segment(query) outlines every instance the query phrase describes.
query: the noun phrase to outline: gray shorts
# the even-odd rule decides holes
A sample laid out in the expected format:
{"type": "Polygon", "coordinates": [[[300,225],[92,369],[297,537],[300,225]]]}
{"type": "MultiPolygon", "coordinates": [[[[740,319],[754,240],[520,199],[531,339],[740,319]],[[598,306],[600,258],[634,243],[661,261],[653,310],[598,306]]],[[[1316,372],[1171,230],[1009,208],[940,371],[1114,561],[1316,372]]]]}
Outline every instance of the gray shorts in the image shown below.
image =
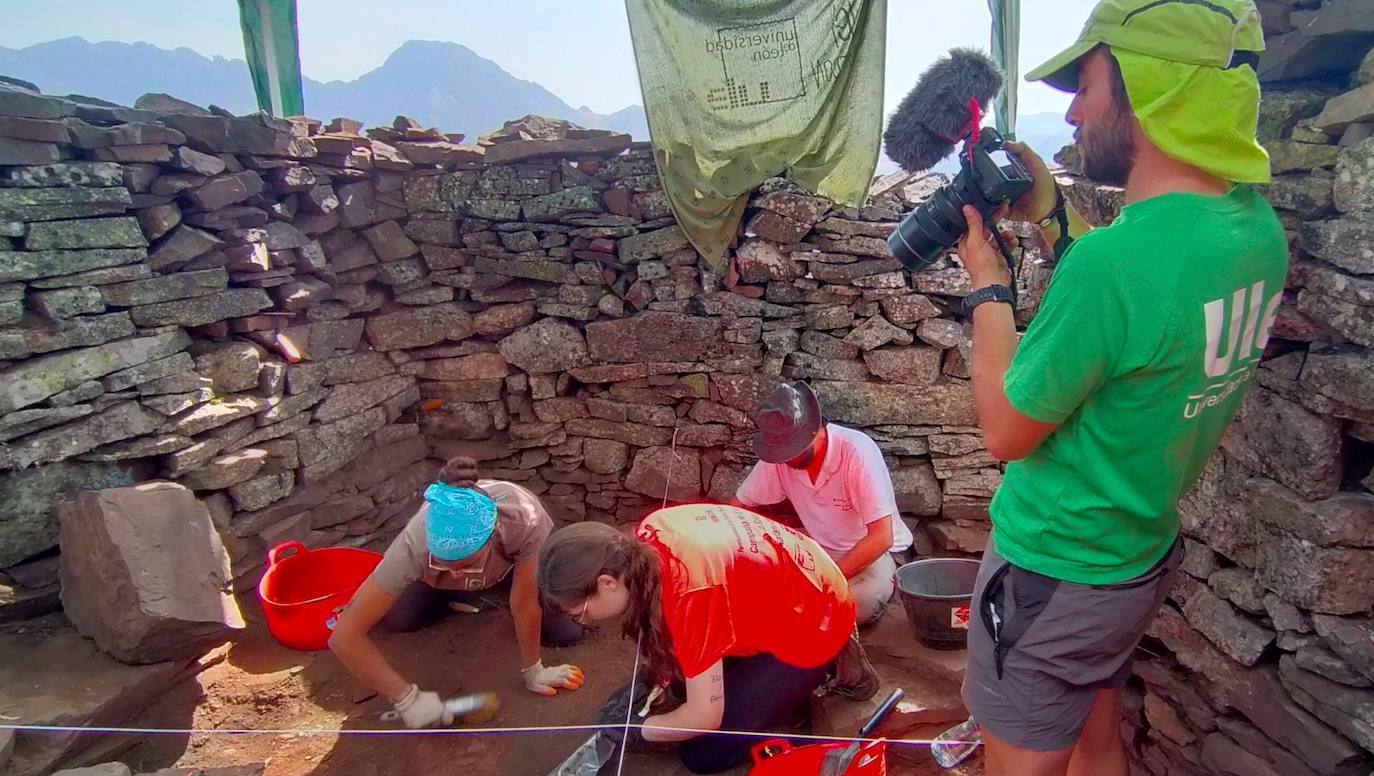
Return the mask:
{"type": "Polygon", "coordinates": [[[1099,690],[1124,686],[1131,673],[1134,649],[1170,589],[1182,558],[1181,540],[1153,567],[1135,579],[1112,585],[1090,586],[1061,581],[1008,564],[996,551],[990,539],[976,581],[969,624],[967,672],[963,687],[964,704],[979,725],[1001,740],[1019,748],[1041,751],[1058,751],[1074,747],[1099,690]]]}

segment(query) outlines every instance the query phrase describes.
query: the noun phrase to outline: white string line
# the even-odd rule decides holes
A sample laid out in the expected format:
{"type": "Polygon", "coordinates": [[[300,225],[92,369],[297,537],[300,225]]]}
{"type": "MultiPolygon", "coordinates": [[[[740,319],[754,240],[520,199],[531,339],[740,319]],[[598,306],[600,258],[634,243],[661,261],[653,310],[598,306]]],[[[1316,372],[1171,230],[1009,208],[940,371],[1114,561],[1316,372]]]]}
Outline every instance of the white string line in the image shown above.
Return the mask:
{"type": "MultiPolygon", "coordinates": [[[[616,725],[582,725],[431,729],[388,729],[288,728],[277,729],[93,727],[72,726],[8,724],[0,717],[0,730],[19,732],[162,735],[324,735],[347,736],[467,735],[528,734],[541,733],[564,734],[605,730],[616,725]]],[[[657,725],[632,725],[634,690],[640,657],[642,635],[637,641],[629,693],[630,697],[623,732],[617,776],[622,773],[628,733],[631,728],[650,729],[696,735],[714,735],[784,739],[798,741],[844,743],[879,743],[927,746],[936,743],[935,739],[902,739],[816,735],[790,732],[782,733],[718,729],[704,729],[657,725]]],[[[675,424],[670,450],[670,458],[663,501],[665,507],[670,489],[678,428],[675,424]]],[[[965,741],[945,740],[946,745],[979,745],[982,741],[965,741]]]]}
{"type": "MultiPolygon", "coordinates": [[[[95,727],[48,725],[26,725],[2,723],[0,729],[20,733],[68,733],[162,735],[288,735],[385,736],[533,734],[537,733],[568,734],[583,732],[597,732],[618,727],[648,729],[690,734],[783,739],[797,741],[845,743],[879,743],[928,746],[938,741],[931,739],[836,736],[787,732],[770,732],[718,729],[705,729],[659,725],[633,725],[595,724],[552,726],[489,727],[485,728],[393,729],[291,728],[272,729],[95,727]]],[[[979,744],[979,741],[943,740],[944,744],[979,744]]]]}
{"type": "Polygon", "coordinates": [[[622,737],[617,768],[617,776],[621,776],[626,752],[629,732],[631,727],[630,723],[635,706],[634,690],[637,682],[637,671],[640,660],[640,652],[642,640],[642,633],[637,637],[635,653],[635,658],[632,670],[632,676],[628,692],[629,696],[627,706],[624,731],[622,737]]]}
{"type": "Polygon", "coordinates": [[[671,476],[676,458],[676,440],[679,428],[677,422],[675,422],[670,448],[670,457],[661,508],[666,508],[671,485],[671,476]]]}
{"type": "MultiPolygon", "coordinates": [[[[637,682],[637,671],[640,660],[643,633],[637,636],[634,662],[631,680],[628,691],[628,700],[623,733],[618,755],[617,776],[621,776],[623,768],[631,722],[635,706],[634,690],[637,682]]],[[[671,486],[671,477],[676,457],[676,441],[679,424],[675,421],[670,447],[670,456],[661,508],[666,508],[671,486]]]]}

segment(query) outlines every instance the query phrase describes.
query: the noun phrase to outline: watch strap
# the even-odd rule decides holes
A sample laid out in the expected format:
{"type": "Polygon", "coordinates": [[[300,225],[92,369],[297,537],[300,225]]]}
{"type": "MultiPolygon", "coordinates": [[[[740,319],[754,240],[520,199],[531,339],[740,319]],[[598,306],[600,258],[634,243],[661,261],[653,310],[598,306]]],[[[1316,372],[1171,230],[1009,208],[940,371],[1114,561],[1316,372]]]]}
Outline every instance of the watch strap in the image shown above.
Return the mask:
{"type": "Polygon", "coordinates": [[[1056,182],[1055,187],[1055,202],[1050,211],[1036,223],[1042,228],[1048,228],[1064,214],[1066,206],[1066,201],[1062,189],[1056,182]]]}
{"type": "Polygon", "coordinates": [[[978,305],[988,302],[1004,302],[1015,307],[1015,294],[1009,286],[1000,284],[992,284],[975,290],[964,297],[962,303],[962,310],[965,317],[971,318],[974,310],[978,305]]]}
{"type": "Polygon", "coordinates": [[[1074,241],[1069,232],[1069,226],[1067,214],[1067,206],[1062,187],[1056,182],[1055,188],[1056,200],[1053,209],[1037,223],[1042,229],[1046,229],[1057,222],[1059,232],[1058,236],[1052,248],[1055,258],[1062,258],[1068,247],[1074,241]]]}

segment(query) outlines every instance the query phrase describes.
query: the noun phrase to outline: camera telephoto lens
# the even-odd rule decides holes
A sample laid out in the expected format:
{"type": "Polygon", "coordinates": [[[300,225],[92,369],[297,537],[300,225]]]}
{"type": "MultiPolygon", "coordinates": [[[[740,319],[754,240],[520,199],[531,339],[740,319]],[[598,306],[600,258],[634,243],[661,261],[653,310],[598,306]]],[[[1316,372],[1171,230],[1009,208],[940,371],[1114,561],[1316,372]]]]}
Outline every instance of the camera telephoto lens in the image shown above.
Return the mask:
{"type": "Polygon", "coordinates": [[[967,190],[970,184],[969,168],[964,167],[952,182],[938,189],[921,205],[904,219],[888,239],[889,245],[895,256],[907,270],[914,272],[922,270],[931,265],[955,244],[966,230],[966,222],[962,210],[963,205],[970,202],[967,190]]]}
{"type": "Polygon", "coordinates": [[[983,128],[975,141],[971,139],[960,153],[961,169],[951,182],[935,191],[929,198],[898,225],[888,240],[891,251],[907,270],[915,272],[929,267],[957,242],[967,230],[962,208],[972,204],[986,219],[1001,202],[1014,201],[1030,189],[1033,183],[1031,175],[1019,159],[1005,152],[1001,135],[991,128],[983,128]]]}

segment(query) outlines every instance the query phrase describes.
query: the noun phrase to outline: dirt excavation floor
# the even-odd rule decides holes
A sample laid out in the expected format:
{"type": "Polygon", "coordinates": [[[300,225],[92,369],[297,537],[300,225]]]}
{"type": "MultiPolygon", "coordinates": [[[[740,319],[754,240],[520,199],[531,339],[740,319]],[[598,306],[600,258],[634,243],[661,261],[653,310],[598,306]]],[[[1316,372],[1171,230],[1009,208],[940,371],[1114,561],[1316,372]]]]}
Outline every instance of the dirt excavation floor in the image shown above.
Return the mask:
{"type": "MultiPolygon", "coordinates": [[[[464,776],[545,776],[574,750],[586,734],[538,734],[477,735],[413,735],[397,736],[292,734],[157,736],[145,739],[118,756],[138,773],[175,765],[201,767],[266,762],[266,776],[389,776],[449,773],[464,776]]],[[[261,622],[254,622],[247,637],[228,648],[226,659],[179,686],[130,723],[135,726],[213,729],[371,729],[392,727],[377,720],[389,704],[360,687],[330,654],[293,652],[272,643],[261,622]]],[[[598,631],[580,644],[544,657],[582,665],[589,679],[581,691],[546,700],[527,693],[520,684],[510,620],[504,611],[493,608],[477,614],[454,614],[428,630],[407,634],[380,634],[381,648],[420,685],[447,694],[478,690],[499,692],[504,706],[493,727],[585,724],[611,691],[629,678],[633,647],[611,631],[598,631]]],[[[889,773],[904,776],[950,773],[977,776],[982,770],[975,764],[948,772],[940,771],[921,747],[905,747],[905,756],[889,755],[889,773]]],[[[670,754],[637,754],[626,757],[625,774],[688,774],[670,754]]],[[[898,628],[907,628],[902,610],[894,605],[885,618],[901,618],[898,628]]],[[[259,610],[249,604],[244,612],[261,617],[259,610]]],[[[883,659],[880,646],[874,661],[883,659]]]]}

